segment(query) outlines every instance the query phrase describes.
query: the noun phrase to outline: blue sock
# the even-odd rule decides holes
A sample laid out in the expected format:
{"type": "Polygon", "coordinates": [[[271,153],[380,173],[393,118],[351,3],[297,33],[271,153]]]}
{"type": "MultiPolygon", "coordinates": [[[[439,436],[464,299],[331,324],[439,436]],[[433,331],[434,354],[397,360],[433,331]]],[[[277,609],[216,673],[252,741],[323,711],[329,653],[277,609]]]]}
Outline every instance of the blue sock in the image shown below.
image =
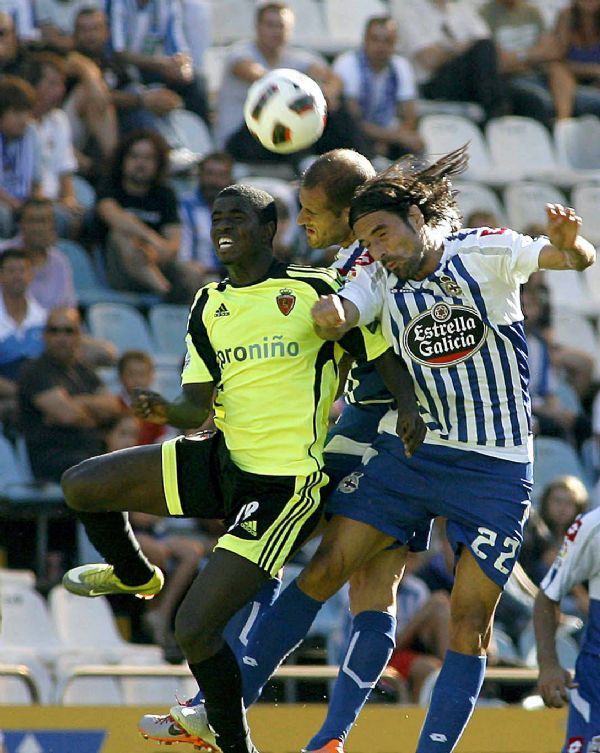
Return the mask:
{"type": "MultiPolygon", "coordinates": [[[[237,660],[241,665],[241,657],[245,652],[251,631],[262,614],[272,606],[279,594],[281,586],[281,580],[272,577],[260,590],[255,597],[237,612],[228,622],[224,631],[224,638],[232,650],[237,660]]],[[[194,706],[204,701],[204,696],[200,689],[191,702],[194,706]]]]}
{"type": "Polygon", "coordinates": [[[416,753],[451,753],[461,736],[463,731],[471,716],[482,686],[485,672],[486,656],[471,656],[448,650],[435,686],[421,733],[416,753]]]}
{"type": "Polygon", "coordinates": [[[300,643],[307,633],[323,603],[314,599],[302,592],[295,579],[281,594],[270,609],[266,610],[251,632],[248,644],[240,662],[245,705],[247,709],[259,696],[264,685],[282,661],[300,643]]]}
{"type": "Polygon", "coordinates": [[[386,612],[372,611],[363,611],[354,618],[348,646],[329,703],[327,716],[322,727],[307,745],[307,750],[317,750],[333,739],[344,741],[368,697],[390,659],[395,644],[396,618],[386,612]]]}

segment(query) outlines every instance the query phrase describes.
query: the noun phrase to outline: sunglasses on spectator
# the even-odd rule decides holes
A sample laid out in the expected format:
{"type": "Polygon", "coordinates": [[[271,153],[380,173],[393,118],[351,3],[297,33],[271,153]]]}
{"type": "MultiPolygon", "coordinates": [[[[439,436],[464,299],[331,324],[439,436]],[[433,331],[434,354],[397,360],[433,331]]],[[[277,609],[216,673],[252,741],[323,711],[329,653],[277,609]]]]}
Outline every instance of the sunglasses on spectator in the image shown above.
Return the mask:
{"type": "Polygon", "coordinates": [[[74,327],[66,326],[46,326],[46,332],[50,334],[78,334],[78,329],[74,327]]]}

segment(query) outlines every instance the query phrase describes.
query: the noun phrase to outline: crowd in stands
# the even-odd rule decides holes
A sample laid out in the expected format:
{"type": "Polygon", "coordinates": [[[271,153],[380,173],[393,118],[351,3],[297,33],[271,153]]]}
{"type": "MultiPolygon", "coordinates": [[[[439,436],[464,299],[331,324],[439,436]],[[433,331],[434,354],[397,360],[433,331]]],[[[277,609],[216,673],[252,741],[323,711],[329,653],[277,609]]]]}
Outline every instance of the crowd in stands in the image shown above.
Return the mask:
{"type": "MultiPolygon", "coordinates": [[[[382,2],[388,12],[365,19],[360,45],[294,44],[294,3],[239,1],[240,6],[251,4],[256,26],[226,47],[212,45],[211,13],[217,0],[1,0],[0,5],[0,420],[4,435],[15,445],[24,440],[33,482],[58,482],[66,467],[100,452],[164,440],[173,430],[138,421],[129,409],[133,389],[155,385],[161,357],[130,342],[128,351],[91,328],[80,274],[84,267],[94,279],[99,300],[135,307],[145,316],[164,302],[188,307],[200,285],[222,278],[224,272],[210,239],[211,206],[220,189],[238,180],[254,181],[275,195],[280,222],[273,248],[281,260],[305,263],[330,263],[332,249],[310,252],[297,225],[296,177],[311,154],[280,156],[267,151],[251,136],[243,120],[243,104],[250,85],[275,67],[295,68],[313,77],[322,87],[328,106],[327,126],[311,153],[347,146],[365,153],[379,166],[408,153],[424,155],[427,144],[419,125],[422,112],[455,112],[473,118],[477,128],[509,114],[535,119],[551,131],[557,121],[583,115],[600,116],[600,0],[567,0],[551,22],[538,3],[527,0],[411,0],[382,2]],[[207,60],[218,53],[223,68],[217,88],[207,60]],[[191,130],[181,127],[181,112],[192,113],[191,130]]],[[[518,655],[521,636],[531,629],[532,597],[526,579],[538,585],[577,513],[600,504],[600,341],[597,309],[582,314],[597,339],[596,352],[557,335],[554,324],[564,313],[553,298],[551,281],[539,273],[523,288],[522,301],[530,353],[533,429],[540,452],[559,452],[536,481],[535,505],[521,559],[524,578],[504,595],[498,619],[518,655]]],[[[439,669],[446,646],[452,568],[440,534],[430,554],[414,559],[400,591],[397,647],[391,664],[406,681],[410,700],[418,701],[428,678],[439,669]]],[[[137,514],[131,518],[145,553],[167,572],[167,588],[144,615],[142,636],[169,648],[174,610],[203,558],[209,555],[217,530],[211,523],[191,521],[184,529],[137,514]]],[[[72,519],[51,522],[49,548],[61,554],[57,573],[78,563],[81,533],[72,519]]],[[[12,525],[0,533],[7,566],[22,565],[22,547],[12,525]]],[[[484,202],[470,211],[464,225],[498,227],[503,221],[484,202]]],[[[578,586],[565,608],[574,616],[586,615],[586,591],[578,586]]],[[[532,216],[530,232],[539,235],[543,230],[532,216]]],[[[322,13],[327,0],[313,0],[322,13]]]]}

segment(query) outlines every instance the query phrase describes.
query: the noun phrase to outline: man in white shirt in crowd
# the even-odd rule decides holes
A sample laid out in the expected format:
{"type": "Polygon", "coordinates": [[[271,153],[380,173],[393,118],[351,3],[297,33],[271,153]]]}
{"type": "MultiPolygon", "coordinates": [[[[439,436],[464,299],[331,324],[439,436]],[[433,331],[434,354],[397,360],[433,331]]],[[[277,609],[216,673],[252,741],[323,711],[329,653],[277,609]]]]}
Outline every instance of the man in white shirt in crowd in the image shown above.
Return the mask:
{"type": "Polygon", "coordinates": [[[471,3],[460,0],[453,2],[446,0],[412,0],[397,6],[397,18],[402,49],[414,62],[421,91],[426,99],[477,102],[484,110],[487,119],[505,113],[505,102],[501,80],[499,76],[497,53],[488,28],[471,3]]]}
{"type": "Polygon", "coordinates": [[[397,43],[398,31],[396,22],[390,16],[379,16],[368,19],[365,29],[362,48],[342,53],[334,62],[333,71],[343,80],[343,92],[349,109],[372,146],[373,153],[394,159],[407,152],[418,153],[423,150],[423,142],[417,130],[417,118],[414,100],[417,96],[413,67],[407,59],[394,53],[397,43]]]}

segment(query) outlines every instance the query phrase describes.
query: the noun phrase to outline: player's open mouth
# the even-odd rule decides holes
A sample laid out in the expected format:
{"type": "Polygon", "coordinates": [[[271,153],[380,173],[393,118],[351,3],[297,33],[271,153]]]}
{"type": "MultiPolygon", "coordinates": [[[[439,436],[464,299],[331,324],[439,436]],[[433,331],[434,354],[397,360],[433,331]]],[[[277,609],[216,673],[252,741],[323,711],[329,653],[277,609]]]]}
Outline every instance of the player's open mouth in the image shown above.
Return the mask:
{"type": "Polygon", "coordinates": [[[226,250],[230,248],[233,244],[233,239],[227,236],[223,236],[218,239],[218,246],[219,250],[226,250]]]}

